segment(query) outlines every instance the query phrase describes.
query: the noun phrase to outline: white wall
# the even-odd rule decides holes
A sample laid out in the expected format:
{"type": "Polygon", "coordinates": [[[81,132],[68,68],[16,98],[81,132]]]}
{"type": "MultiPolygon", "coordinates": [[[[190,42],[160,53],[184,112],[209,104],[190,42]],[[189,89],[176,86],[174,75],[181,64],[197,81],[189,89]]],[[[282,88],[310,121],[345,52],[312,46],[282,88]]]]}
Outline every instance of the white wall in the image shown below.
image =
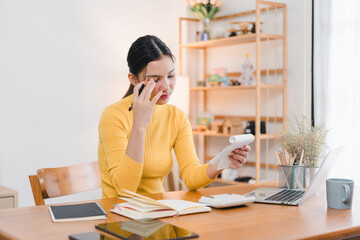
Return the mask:
{"type": "MultiPolygon", "coordinates": [[[[53,167],[97,160],[98,135],[97,130],[98,120],[104,107],[120,99],[128,88],[126,57],[129,46],[137,37],[147,34],[154,34],[166,42],[176,56],[178,55],[178,16],[186,16],[184,0],[151,0],[122,1],[110,0],[105,1],[93,0],[55,0],[51,1],[43,0],[0,0],[0,159],[0,184],[19,191],[19,206],[33,205],[33,200],[27,175],[35,173],[36,168],[53,167]]],[[[306,5],[311,1],[295,1],[287,0],[288,8],[288,51],[289,109],[297,109],[301,111],[308,106],[304,102],[307,95],[305,82],[310,80],[304,74],[307,67],[305,35],[308,31],[304,17],[306,5]]],[[[252,7],[247,0],[225,0],[223,8],[219,15],[242,11],[252,7]]]]}
{"type": "Polygon", "coordinates": [[[120,99],[128,88],[126,56],[131,43],[139,37],[146,34],[156,35],[165,41],[176,56],[178,51],[178,16],[185,16],[185,6],[182,0],[173,1],[159,0],[148,1],[144,0],[131,1],[63,0],[35,0],[31,1],[21,0],[1,0],[0,5],[0,110],[0,184],[19,191],[19,206],[33,205],[33,200],[28,178],[28,174],[34,174],[36,169],[46,167],[53,167],[97,160],[97,150],[98,138],[97,125],[102,110],[108,105],[120,99]]]}

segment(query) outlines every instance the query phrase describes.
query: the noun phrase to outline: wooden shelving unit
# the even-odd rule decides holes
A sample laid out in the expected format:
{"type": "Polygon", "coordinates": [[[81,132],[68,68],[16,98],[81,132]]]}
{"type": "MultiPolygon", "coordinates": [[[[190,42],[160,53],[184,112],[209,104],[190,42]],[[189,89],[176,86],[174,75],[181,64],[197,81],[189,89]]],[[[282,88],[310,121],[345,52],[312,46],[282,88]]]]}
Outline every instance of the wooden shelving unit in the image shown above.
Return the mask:
{"type": "MultiPolygon", "coordinates": [[[[258,183],[261,178],[261,168],[265,168],[266,172],[270,168],[277,169],[277,164],[260,161],[262,157],[261,147],[262,141],[266,141],[266,151],[265,155],[269,153],[269,145],[267,141],[279,139],[279,133],[263,134],[260,131],[260,127],[261,121],[265,121],[267,127],[271,121],[282,124],[282,129],[286,130],[286,115],[287,109],[286,98],[287,78],[286,71],[287,67],[286,60],[287,51],[286,16],[286,4],[256,0],[256,5],[255,10],[247,11],[219,17],[212,19],[212,21],[220,21],[250,15],[255,15],[256,21],[256,33],[211,40],[195,42],[187,42],[183,43],[182,34],[182,22],[196,22],[200,20],[189,18],[179,18],[179,73],[183,75],[183,50],[187,49],[192,50],[203,51],[203,78],[206,79],[209,75],[207,72],[207,59],[211,57],[207,52],[207,48],[220,48],[235,45],[253,43],[256,53],[256,62],[255,66],[256,72],[256,84],[251,86],[205,87],[198,87],[194,86],[190,87],[190,91],[196,93],[201,93],[202,98],[202,109],[206,111],[207,105],[207,91],[217,91],[227,93],[230,91],[242,91],[247,90],[253,91],[255,98],[254,108],[256,113],[255,116],[236,116],[247,121],[251,120],[255,121],[255,154],[256,152],[255,162],[248,162],[247,166],[255,166],[256,174],[255,178],[258,183]],[[275,69],[261,69],[260,60],[263,54],[260,45],[263,42],[267,42],[280,39],[282,50],[282,67],[275,66],[275,69]],[[282,97],[282,116],[265,116],[261,114],[261,105],[266,104],[260,99],[264,91],[281,91],[282,97]],[[261,23],[270,19],[261,20],[261,14],[266,14],[267,19],[270,11],[275,11],[274,16],[281,10],[282,16],[282,30],[281,34],[261,31],[261,23]],[[282,79],[282,84],[269,82],[269,75],[281,75],[282,79]],[[261,83],[261,76],[266,77],[266,83],[261,83]]],[[[202,137],[204,144],[203,154],[205,162],[209,160],[214,156],[207,156],[206,142],[208,137],[229,137],[229,134],[204,132],[193,130],[194,137],[202,137]]],[[[242,72],[230,72],[227,76],[240,76],[242,72]]],[[[195,102],[189,101],[193,104],[200,104],[195,102]]],[[[277,24],[275,16],[275,25],[277,24]]]]}

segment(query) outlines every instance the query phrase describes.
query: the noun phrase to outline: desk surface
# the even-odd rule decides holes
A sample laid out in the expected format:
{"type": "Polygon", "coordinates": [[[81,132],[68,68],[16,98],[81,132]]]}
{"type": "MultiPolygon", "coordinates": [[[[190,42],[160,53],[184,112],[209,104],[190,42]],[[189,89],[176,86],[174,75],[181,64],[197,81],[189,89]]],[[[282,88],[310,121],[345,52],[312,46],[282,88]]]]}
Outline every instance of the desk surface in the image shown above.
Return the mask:
{"type": "MultiPolygon", "coordinates": [[[[202,213],[161,219],[161,220],[193,231],[199,234],[201,239],[305,239],[309,238],[334,239],[360,234],[360,201],[359,188],[355,188],[353,208],[349,210],[336,210],[327,208],[325,190],[324,186],[317,194],[300,206],[288,206],[261,204],[254,203],[247,206],[227,209],[214,209],[209,213],[202,213]]],[[[62,223],[52,223],[47,206],[29,207],[5,210],[0,210],[0,239],[68,239],[68,235],[82,232],[95,231],[94,224],[126,220],[128,219],[109,212],[113,205],[122,201],[116,199],[97,200],[101,206],[109,213],[107,220],[100,220],[62,223]]],[[[244,194],[258,187],[267,184],[239,184],[239,185],[211,188],[204,188],[197,191],[185,191],[169,192],[161,194],[148,194],[155,199],[180,199],[196,201],[203,195],[230,193],[244,194]]]]}

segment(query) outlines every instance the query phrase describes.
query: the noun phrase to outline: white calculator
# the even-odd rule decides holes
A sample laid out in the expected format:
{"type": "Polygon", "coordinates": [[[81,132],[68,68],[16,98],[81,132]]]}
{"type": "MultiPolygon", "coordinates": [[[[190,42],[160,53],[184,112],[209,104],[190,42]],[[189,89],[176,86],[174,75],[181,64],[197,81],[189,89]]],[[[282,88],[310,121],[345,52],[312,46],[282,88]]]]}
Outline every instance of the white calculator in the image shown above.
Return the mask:
{"type": "Polygon", "coordinates": [[[208,206],[216,208],[224,208],[242,205],[249,203],[253,203],[255,201],[255,197],[246,197],[242,195],[241,195],[229,193],[225,194],[220,194],[207,196],[203,196],[199,199],[199,203],[202,203],[207,205],[208,206]]]}

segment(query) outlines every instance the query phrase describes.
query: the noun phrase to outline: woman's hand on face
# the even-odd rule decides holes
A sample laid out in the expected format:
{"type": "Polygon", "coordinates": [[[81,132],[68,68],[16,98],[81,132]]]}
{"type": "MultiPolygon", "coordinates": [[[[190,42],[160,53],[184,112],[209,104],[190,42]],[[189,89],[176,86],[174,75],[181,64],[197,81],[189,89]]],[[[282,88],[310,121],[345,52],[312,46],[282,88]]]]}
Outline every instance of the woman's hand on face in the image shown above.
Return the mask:
{"type": "Polygon", "coordinates": [[[228,158],[231,162],[231,165],[230,163],[229,168],[238,168],[244,165],[248,156],[248,152],[250,151],[251,147],[247,145],[243,146],[245,147],[234,149],[228,157],[228,158]]]}
{"type": "Polygon", "coordinates": [[[145,129],[149,123],[151,119],[153,113],[154,107],[156,103],[161,96],[163,91],[159,91],[150,101],[150,97],[153,90],[156,84],[153,79],[150,79],[145,86],[143,90],[139,96],[139,90],[143,83],[144,82],[142,82],[138,84],[134,87],[133,102],[133,104],[132,102],[134,118],[133,123],[133,127],[140,129],[145,129]]]}

